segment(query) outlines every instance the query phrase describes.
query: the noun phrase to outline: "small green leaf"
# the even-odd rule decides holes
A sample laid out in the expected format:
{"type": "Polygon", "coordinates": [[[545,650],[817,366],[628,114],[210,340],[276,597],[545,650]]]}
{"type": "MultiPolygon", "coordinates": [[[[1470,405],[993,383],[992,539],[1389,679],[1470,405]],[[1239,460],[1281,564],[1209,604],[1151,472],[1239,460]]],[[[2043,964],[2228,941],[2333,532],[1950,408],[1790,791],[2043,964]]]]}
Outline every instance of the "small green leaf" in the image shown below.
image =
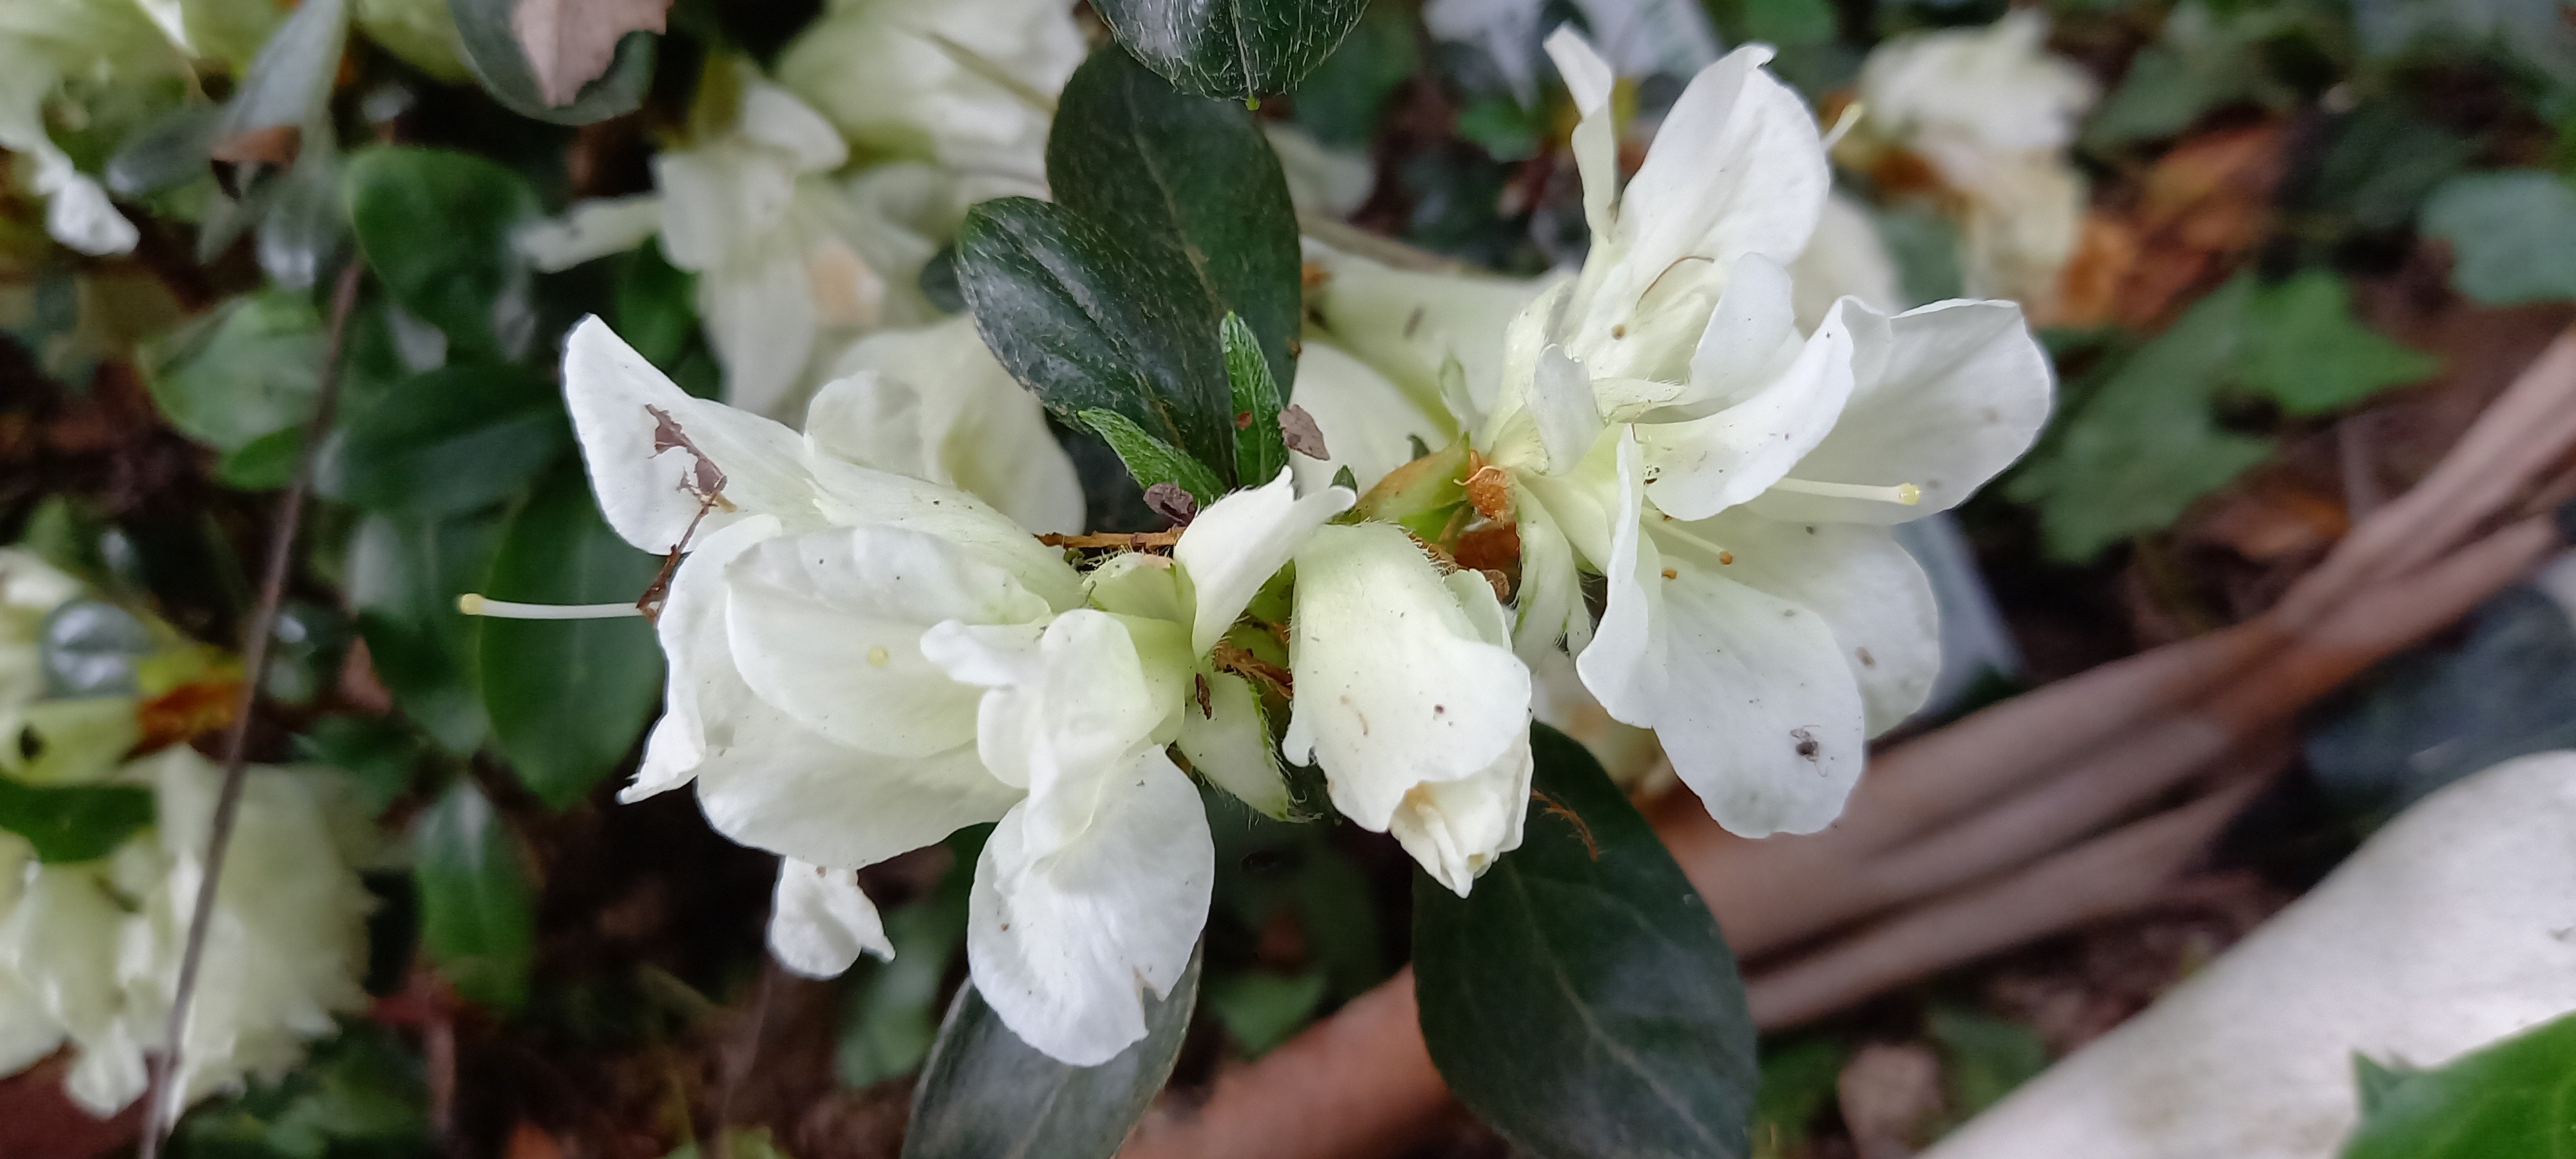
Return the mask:
{"type": "Polygon", "coordinates": [[[510,241],[513,230],[540,213],[535,193],[515,172],[482,157],[440,149],[378,146],[353,154],[344,167],[343,196],[351,225],[368,265],[397,304],[443,331],[453,345],[512,357],[525,349],[533,334],[532,274],[510,241]]]}
{"type": "Polygon", "coordinates": [[[2343,408],[2386,389],[2427,378],[2441,369],[2440,361],[2369,330],[2351,313],[2349,292],[2339,275],[2313,268],[2259,290],[2252,298],[2246,323],[2247,346],[2236,383],[2271,398],[2293,415],[2316,415],[2343,408]]]}
{"type": "Polygon", "coordinates": [[[1142,430],[1123,415],[1107,410],[1084,410],[1076,417],[1087,427],[1104,438],[1118,454],[1140,487],[1149,489],[1159,483],[1171,482],[1186,491],[1202,506],[1211,503],[1226,490],[1213,471],[1195,459],[1142,430]]]}
{"type": "Polygon", "coordinates": [[[1328,978],[1322,970],[1313,970],[1291,977],[1254,970],[1230,972],[1209,982],[1205,989],[1205,1001],[1247,1057],[1258,1057],[1285,1041],[1305,1025],[1327,990],[1328,978]]]}
{"type": "Polygon", "coordinates": [[[224,454],[216,463],[216,478],[226,486],[244,490],[271,490],[287,486],[292,480],[304,442],[302,426],[289,426],[262,436],[224,454]]]}
{"type": "Polygon", "coordinates": [[[1368,0],[1098,0],[1093,6],[1122,46],[1167,80],[1199,95],[1241,102],[1289,90],[1327,59],[1368,9],[1368,0]]]}
{"type": "Polygon", "coordinates": [[[2468,174],[2451,180],[2435,191],[2422,213],[2422,231],[2449,243],[2454,255],[2452,283],[2464,296],[2491,306],[2576,298],[2576,190],[2554,175],[2537,169],[2468,174]]]}
{"type": "Polygon", "coordinates": [[[239,297],[144,351],[148,386],[164,417],[185,435],[224,451],[238,451],[267,435],[300,426],[310,416],[318,391],[323,341],[319,314],[305,294],[273,289],[239,297]]]}
{"type": "Polygon", "coordinates": [[[1765,1042],[1760,1060],[1761,1084],[1755,1103],[1755,1155],[1771,1159],[1797,1154],[1817,1113],[1836,1097],[1839,1076],[1851,1053],[1845,1044],[1825,1037],[1791,1041],[1785,1045],[1765,1042]]]}
{"type": "Polygon", "coordinates": [[[550,382],[532,369],[509,363],[471,362],[452,364],[414,377],[351,421],[339,456],[341,492],[349,501],[365,508],[433,516],[460,513],[493,504],[515,493],[571,445],[570,427],[550,382]]]}
{"type": "Polygon", "coordinates": [[[585,85],[568,104],[552,105],[540,93],[534,73],[510,26],[519,0],[446,0],[456,25],[464,62],[486,93],[511,111],[536,119],[567,125],[587,124],[630,112],[640,106],[651,85],[658,37],[644,32],[633,32],[620,39],[613,59],[604,74],[585,85]]]}
{"type": "Polygon", "coordinates": [[[499,533],[499,515],[490,512],[441,520],[374,515],[363,520],[352,537],[347,566],[347,590],[374,671],[391,693],[396,706],[451,755],[468,756],[480,747],[490,728],[473,680],[474,621],[457,611],[457,596],[481,588],[499,533]]]}
{"type": "Polygon", "coordinates": [[[1145,997],[1146,1036],[1104,1064],[1077,1068],[1055,1060],[1020,1041],[969,983],[959,987],[915,1091],[901,1159],[991,1159],[998,1156],[1045,1156],[1049,1159],[1108,1159],[1168,1080],[1180,1050],[1198,992],[1202,954],[1196,952],[1166,998],[1145,997]]]}
{"type": "Polygon", "coordinates": [[[1325,145],[1364,152],[1373,142],[1393,94],[1417,71],[1422,53],[1419,30],[1411,13],[1392,6],[1371,6],[1346,38],[1308,77],[1309,82],[1298,94],[1293,111],[1296,123],[1325,145]]]}
{"type": "Polygon", "coordinates": [[[2341,1159],[2565,1159],[2576,1154],[2576,1016],[2568,1016],[2472,1052],[2432,1070],[2389,1069],[2356,1057],[2356,1080],[2363,1093],[2364,1116],[2341,1151],[2341,1159]]]}
{"type": "Polygon", "coordinates": [[[1233,402],[1235,433],[1235,457],[1239,481],[1246,486],[1266,485],[1288,466],[1288,452],[1278,419],[1284,404],[1277,385],[1251,331],[1238,314],[1226,314],[1221,332],[1233,402]]]}
{"type": "Polygon", "coordinates": [[[1433,1061],[1458,1098],[1521,1151],[1542,1159],[1661,1154],[1737,1159],[1750,1153],[1750,1122],[1758,1083],[1753,1028],[1734,960],[1710,912],[1651,828],[1580,743],[1544,726],[1534,726],[1535,790],[1521,847],[1503,857],[1463,899],[1419,872],[1415,888],[1414,966],[1422,1029],[1433,1061]]]}
{"type": "Polygon", "coordinates": [[[1943,1073],[1949,1097],[1945,1110],[1960,1121],[1979,1113],[2046,1069],[2050,1061],[2046,1043],[2028,1026],[1957,1008],[1936,1006],[1929,1014],[1929,1028],[1943,1055],[1943,1073]]]}
{"type": "Polygon", "coordinates": [[[154,820],[154,804],[151,792],[140,786],[95,784],[87,785],[33,786],[8,777],[0,777],[0,828],[17,834],[33,846],[40,861],[51,863],[88,861],[107,856],[125,839],[154,820]]]}
{"type": "Polygon", "coordinates": [[[428,810],[415,819],[411,833],[422,919],[422,946],[447,980],[466,998],[507,1012],[525,1002],[534,942],[534,893],[521,853],[506,824],[471,781],[460,779],[428,810]]]}
{"type": "MultiPolygon", "coordinates": [[[[552,807],[577,801],[625,760],[661,695],[663,662],[652,625],[639,616],[608,619],[539,621],[482,618],[477,636],[483,701],[497,740],[523,782],[552,807]]],[[[602,520],[579,464],[568,463],[542,478],[526,503],[513,514],[494,557],[485,594],[504,600],[558,604],[628,603],[639,599],[654,580],[661,561],[628,545],[602,520]]]]}

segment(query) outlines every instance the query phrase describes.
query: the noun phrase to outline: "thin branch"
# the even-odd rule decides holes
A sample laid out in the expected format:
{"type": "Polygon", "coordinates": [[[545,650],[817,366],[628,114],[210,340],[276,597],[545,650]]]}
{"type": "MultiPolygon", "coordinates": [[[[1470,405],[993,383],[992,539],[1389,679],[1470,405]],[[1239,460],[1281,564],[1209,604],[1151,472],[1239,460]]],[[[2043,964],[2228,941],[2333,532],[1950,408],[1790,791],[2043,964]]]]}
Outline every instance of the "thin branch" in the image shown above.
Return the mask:
{"type": "Polygon", "coordinates": [[[313,475],[317,449],[334,423],[340,391],[340,365],[344,336],[360,284],[362,261],[351,256],[335,288],[314,412],[307,423],[292,479],[279,500],[257,604],[244,646],[243,679],[223,751],[224,776],[211,824],[205,866],[186,933],[180,972],[164,1034],[165,1049],[155,1058],[140,1154],[142,1159],[156,1159],[177,1117],[182,1092],[177,1090],[191,1005],[197,987],[219,887],[245,784],[248,736],[278,614],[293,561],[293,548],[313,475]]]}

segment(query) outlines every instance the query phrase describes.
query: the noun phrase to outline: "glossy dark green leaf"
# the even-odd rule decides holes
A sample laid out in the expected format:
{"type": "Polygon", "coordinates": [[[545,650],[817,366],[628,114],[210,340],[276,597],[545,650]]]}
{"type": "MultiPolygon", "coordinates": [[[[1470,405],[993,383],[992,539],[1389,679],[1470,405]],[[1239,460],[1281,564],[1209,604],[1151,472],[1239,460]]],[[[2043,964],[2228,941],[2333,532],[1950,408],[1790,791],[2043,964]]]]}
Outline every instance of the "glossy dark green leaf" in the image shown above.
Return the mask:
{"type": "Polygon", "coordinates": [[[1178,92],[1119,52],[1095,53],[1066,83],[1049,136],[1046,165],[1053,200],[1157,256],[1165,276],[1178,278],[1211,337],[1228,311],[1241,315],[1256,336],[1276,382],[1293,382],[1295,359],[1289,348],[1300,328],[1303,268],[1295,212],[1277,156],[1249,114],[1239,107],[1178,92]]]}
{"type": "Polygon", "coordinates": [[[1238,102],[1291,90],[1332,53],[1368,9],[1368,0],[1097,0],[1092,7],[1110,27],[1118,42],[1164,78],[1191,92],[1238,102]]]}
{"type": "Polygon", "coordinates": [[[571,445],[570,425],[547,378],[522,365],[493,362],[455,363],[412,378],[351,421],[339,457],[340,488],[347,501],[372,509],[433,516],[460,513],[489,505],[515,494],[571,445]]]}
{"type": "Polygon", "coordinates": [[[566,105],[550,105],[540,92],[534,74],[509,25],[518,0],[446,0],[456,24],[464,62],[486,93],[504,106],[522,115],[559,124],[588,124],[637,109],[649,89],[655,62],[657,37],[643,32],[630,33],[619,41],[616,54],[605,73],[589,83],[566,105]]]}
{"type": "Polygon", "coordinates": [[[1236,463],[1240,480],[1246,486],[1265,485],[1288,465],[1288,451],[1278,417],[1284,405],[1281,392],[1258,345],[1258,339],[1237,314],[1226,315],[1221,332],[1232,397],[1236,463]]]}
{"type": "Polygon", "coordinates": [[[155,813],[151,791],[139,786],[102,784],[34,786],[0,775],[0,828],[24,838],[35,850],[40,862],[81,862],[107,856],[128,836],[152,822],[155,813]]]}
{"type": "Polygon", "coordinates": [[[1433,1061],[1459,1099],[1521,1151],[1541,1159],[1606,1159],[1613,1156],[1736,1159],[1750,1152],[1750,1119],[1758,1083],[1753,1029],[1735,962],[1706,906],[1654,832],[1581,744],[1543,726],[1534,726],[1535,789],[1522,844],[1487,872],[1464,899],[1418,873],[1415,891],[1414,963],[1422,1029],[1433,1061]]]}
{"type": "Polygon", "coordinates": [[[392,694],[396,707],[449,753],[462,757],[474,753],[490,730],[475,684],[473,667],[474,621],[456,611],[457,596],[481,589],[497,541],[500,519],[493,513],[438,520],[376,515],[362,521],[353,535],[347,565],[347,590],[374,672],[392,694]]]}
{"type": "Polygon", "coordinates": [[[961,987],[949,1010],[914,1093],[910,1122],[901,1153],[904,1159],[1108,1159],[1170,1077],[1196,1001],[1202,964],[1196,952],[1166,998],[1145,997],[1146,1036],[1106,1063],[1093,1067],[1072,1067],[1055,1060],[1020,1041],[969,984],[961,987]]]}
{"type": "Polygon", "coordinates": [[[276,432],[301,425],[311,413],[318,390],[323,341],[319,313],[305,294],[269,289],[238,298],[146,350],[147,384],[164,417],[184,434],[223,451],[235,451],[276,432]]]}
{"type": "Polygon", "coordinates": [[[459,152],[424,148],[379,146],[355,153],[345,163],[342,189],[350,224],[369,267],[398,305],[442,330],[454,346],[510,356],[524,350],[532,335],[531,272],[511,243],[512,230],[540,213],[536,195],[516,173],[490,160],[459,152]]]}
{"type": "Polygon", "coordinates": [[[418,735],[387,717],[335,714],[315,720],[293,739],[297,758],[330,766],[344,772],[355,787],[359,804],[370,815],[378,814],[409,790],[427,750],[418,735]]]}
{"type": "Polygon", "coordinates": [[[2425,1071],[2382,1066],[2356,1057],[2357,1078],[2363,1090],[2363,1116],[2341,1153],[2342,1159],[2564,1159],[2576,1156],[2576,1016],[2568,1016],[2425,1071]]]}
{"type": "Polygon", "coordinates": [[[503,1010],[514,1010],[525,1001],[534,943],[534,892],[522,854],[503,819],[471,781],[460,779],[430,808],[415,819],[411,833],[422,922],[422,947],[461,996],[503,1010]]]}
{"type": "MultiPolygon", "coordinates": [[[[651,625],[639,616],[606,619],[538,621],[481,618],[477,637],[482,696],[497,740],[523,782],[549,804],[560,807],[579,799],[620,764],[631,751],[662,690],[663,660],[651,625]]],[[[662,561],[628,545],[602,520],[580,466],[568,463],[543,477],[525,504],[512,515],[494,557],[484,594],[503,600],[556,604],[630,603],[641,597],[658,572],[662,561]]]]}
{"type": "Polygon", "coordinates": [[[1275,155],[1242,109],[1180,93],[1118,52],[1096,52],[1067,85],[1050,139],[1048,168],[1055,204],[1014,197],[981,203],[968,216],[956,247],[959,282],[983,337],[1006,367],[1064,419],[1091,409],[1114,410],[1232,480],[1234,426],[1219,323],[1228,311],[1241,314],[1257,337],[1275,381],[1292,381],[1295,366],[1287,346],[1298,325],[1300,261],[1294,217],[1275,155]]]}
{"type": "Polygon", "coordinates": [[[1202,506],[1212,502],[1226,490],[1212,470],[1183,452],[1151,436],[1121,414],[1105,410],[1084,410],[1077,417],[1083,424],[1109,442],[1140,487],[1149,489],[1158,483],[1173,483],[1186,491],[1202,506]]]}

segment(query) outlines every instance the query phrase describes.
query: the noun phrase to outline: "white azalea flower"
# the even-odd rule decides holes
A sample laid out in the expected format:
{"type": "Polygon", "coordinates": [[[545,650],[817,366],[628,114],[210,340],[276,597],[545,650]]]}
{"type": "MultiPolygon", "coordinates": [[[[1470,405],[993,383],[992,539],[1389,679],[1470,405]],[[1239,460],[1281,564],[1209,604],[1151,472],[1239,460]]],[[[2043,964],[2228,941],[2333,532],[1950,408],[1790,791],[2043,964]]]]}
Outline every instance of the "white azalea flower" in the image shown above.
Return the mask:
{"type": "Polygon", "coordinates": [[[1383,523],[1320,527],[1297,553],[1297,601],[1290,653],[1297,691],[1283,748],[1292,760],[1321,764],[1336,808],[1362,827],[1391,834],[1441,883],[1462,896],[1497,856],[1519,845],[1533,769],[1528,736],[1530,673],[1511,649],[1505,615],[1486,577],[1464,569],[1444,575],[1402,529],[1383,523]]]}
{"type": "Polygon", "coordinates": [[[967,494],[851,461],[852,418],[879,383],[868,371],[825,387],[806,435],[728,406],[687,397],[593,319],[575,330],[566,358],[567,396],[604,515],[626,540],[648,550],[691,549],[675,571],[656,625],[671,669],[665,707],[627,800],[693,782],[712,825],[737,840],[784,855],[770,942],[791,968],[824,974],[891,947],[849,872],[980,822],[1000,822],[978,866],[968,944],[977,983],[1015,1032],[1050,1056],[1084,1065],[1105,1061],[1143,1034],[1141,987],[1164,994],[1184,966],[1205,917],[1213,854],[1197,795],[1164,751],[1174,745],[1199,772],[1260,808],[1281,812],[1288,799],[1255,691],[1226,639],[1247,606],[1314,530],[1353,502],[1347,489],[1296,498],[1289,475],[1209,504],[1165,556],[1120,555],[1084,576],[1010,519],[967,494]]]}
{"type": "Polygon", "coordinates": [[[832,0],[826,11],[790,44],[777,63],[778,80],[830,119],[867,159],[924,160],[968,179],[972,201],[1009,194],[1044,195],[1043,152],[1056,95],[1088,52],[1070,6],[1047,0],[832,0]]]}
{"type": "Polygon", "coordinates": [[[128,0],[15,0],[0,8],[0,147],[19,154],[25,164],[19,176],[46,204],[47,232],[64,245],[90,255],[130,252],[139,237],[135,226],[114,209],[102,184],[79,171],[69,156],[52,141],[46,127],[46,105],[70,82],[123,86],[178,73],[185,57],[143,8],[128,0]]]}
{"type": "Polygon", "coordinates": [[[886,331],[860,339],[835,358],[828,373],[832,380],[856,379],[852,385],[823,392],[809,411],[805,433],[822,448],[854,462],[956,488],[987,500],[1023,527],[1040,532],[1078,532],[1084,516],[1083,493],[1071,461],[1051,432],[1037,397],[1017,383],[986,347],[971,319],[962,316],[918,330],[886,331]]]}
{"type": "Polygon", "coordinates": [[[784,89],[740,66],[736,113],[729,127],[653,158],[656,194],[578,203],[564,218],[535,225],[520,233],[518,246],[539,269],[556,270],[631,248],[657,233],[670,262],[697,275],[697,307],[725,374],[730,401],[756,413],[780,413],[795,404],[821,337],[928,319],[911,281],[926,250],[912,232],[830,175],[849,161],[848,148],[830,122],[784,89]]]}
{"type": "MultiPolygon", "coordinates": [[[[68,1043],[76,1055],[65,1088],[79,1106],[106,1118],[144,1094],[147,1085],[146,1056],[161,1049],[191,912],[206,869],[203,858],[221,772],[183,745],[129,765],[116,779],[153,790],[156,824],[98,862],[38,865],[23,840],[0,832],[0,1073],[15,1071],[68,1043]]],[[[181,1106],[216,1091],[239,1089],[247,1078],[276,1079],[300,1061],[306,1043],[336,1032],[336,1016],[363,1008],[364,917],[372,902],[340,847],[326,786],[295,770],[253,768],[245,787],[192,1008],[175,1096],[181,1106]]]]}
{"type": "Polygon", "coordinates": [[[1850,143],[1857,154],[1882,144],[1897,144],[1923,157],[1963,199],[1963,274],[1971,294],[2008,297],[2037,305],[2047,303],[2077,242],[2086,195],[2085,183],[2065,156],[2081,117],[2097,97],[2097,86],[2083,70],[2046,52],[2047,19],[2036,10],[2020,9],[1986,28],[1948,29],[1894,38],[1872,51],[1858,81],[1858,97],[1866,113],[1865,131],[1850,143]]]}

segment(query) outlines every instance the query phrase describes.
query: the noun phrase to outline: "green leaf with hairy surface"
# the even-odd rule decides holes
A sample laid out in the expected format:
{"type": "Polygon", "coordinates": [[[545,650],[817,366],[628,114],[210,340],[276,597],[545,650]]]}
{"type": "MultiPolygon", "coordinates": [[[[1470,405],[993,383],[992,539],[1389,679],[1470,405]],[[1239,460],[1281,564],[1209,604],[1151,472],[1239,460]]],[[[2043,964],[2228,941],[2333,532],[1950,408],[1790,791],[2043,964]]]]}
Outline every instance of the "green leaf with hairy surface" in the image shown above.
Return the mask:
{"type": "Polygon", "coordinates": [[[1116,51],[1102,51],[1080,68],[1064,91],[1049,142],[1048,169],[1054,204],[1011,197],[982,203],[970,212],[958,238],[956,261],[961,291],[987,344],[1012,374],[1064,419],[1094,408],[1118,411],[1154,437],[1183,450],[1231,481],[1235,428],[1219,324],[1228,311],[1240,314],[1251,328],[1276,381],[1291,381],[1295,367],[1287,346],[1298,325],[1301,266],[1294,215],[1275,155],[1243,110],[1178,92],[1116,51]]]}
{"type": "Polygon", "coordinates": [[[1733,957],[1707,907],[1652,829],[1580,743],[1542,725],[1533,726],[1534,794],[1521,847],[1503,856],[1462,899],[1420,872],[1414,888],[1414,964],[1422,1030],[1433,1061],[1458,1098],[1521,1151],[1541,1159],[1601,1159],[1608,1156],[1741,1157],[1750,1154],[1750,1121],[1759,1081],[1752,1024],[1733,957]]]}
{"type": "Polygon", "coordinates": [[[1048,1159],[1108,1159],[1171,1076],[1195,1005],[1203,955],[1197,950],[1167,997],[1145,997],[1146,1036],[1104,1064],[1077,1068],[1057,1061],[1022,1042],[978,994],[971,981],[957,990],[915,1090],[901,1159],[996,1159],[1008,1156],[1044,1156],[1048,1159]]]}
{"type": "Polygon", "coordinates": [[[377,146],[353,154],[344,165],[342,193],[350,222],[365,260],[391,297],[404,309],[441,329],[452,345],[511,357],[525,350],[533,332],[532,273],[511,243],[512,231],[541,212],[534,191],[516,173],[492,161],[466,153],[418,147],[377,146]]]}
{"type": "Polygon", "coordinates": [[[1228,313],[1221,331],[1232,397],[1236,463],[1239,481],[1248,487],[1266,484],[1288,465],[1288,451],[1278,419],[1284,405],[1281,392],[1258,345],[1258,340],[1238,314],[1228,313]]]}
{"type": "Polygon", "coordinates": [[[509,498],[572,445],[568,419],[550,382],[536,370],[510,363],[470,362],[453,364],[414,377],[351,421],[338,457],[340,492],[348,501],[370,509],[434,516],[463,513],[509,498]]]}
{"type": "Polygon", "coordinates": [[[25,839],[34,849],[39,860],[48,863],[89,861],[109,855],[129,836],[153,822],[155,805],[150,790],[138,786],[105,784],[37,786],[0,775],[0,827],[25,839]]]}
{"type": "Polygon", "coordinates": [[[1194,93],[1241,102],[1289,90],[1330,56],[1368,8],[1368,0],[1096,0],[1093,6],[1121,45],[1168,81],[1194,93]]]}
{"type": "Polygon", "coordinates": [[[2251,278],[2239,278],[2195,303],[2165,332],[2110,369],[2098,387],[2061,418],[2049,438],[2009,479],[2007,496],[2040,507],[2043,539],[2050,556],[2077,563],[2128,537],[2168,526],[2196,499],[2220,487],[2270,454],[2272,440],[2223,430],[2215,423],[2210,404],[2236,370],[2255,287],[2251,278]]]}
{"type": "Polygon", "coordinates": [[[1084,410],[1076,417],[1111,445],[1140,487],[1148,489],[1159,483],[1173,483],[1189,493],[1202,506],[1213,502],[1227,490],[1212,470],[1199,461],[1145,432],[1122,414],[1106,410],[1084,410]]]}
{"type": "MultiPolygon", "coordinates": [[[[578,800],[626,758],[660,697],[664,661],[650,622],[637,616],[608,619],[539,621],[481,618],[477,648],[484,705],[499,744],[519,776],[541,799],[558,808],[578,800]]],[[[484,593],[500,600],[558,604],[628,603],[640,599],[659,571],[661,560],[627,545],[601,518],[580,465],[568,462],[541,479],[530,497],[511,517],[497,549],[484,593]]]]}
{"type": "Polygon", "coordinates": [[[489,513],[439,520],[374,514],[360,522],[351,539],[346,568],[347,593],[374,672],[391,693],[396,707],[452,756],[468,756],[480,747],[490,727],[474,685],[474,621],[456,610],[457,596],[480,589],[498,539],[500,516],[489,513]]]}
{"type": "Polygon", "coordinates": [[[2576,299],[2576,190],[2555,175],[2538,169],[2467,174],[2448,181],[2433,193],[2420,218],[2423,232],[2448,242],[2453,254],[2452,284],[2462,294],[2489,306],[2576,299]]]}
{"type": "Polygon", "coordinates": [[[505,107],[521,115],[558,124],[580,125],[628,113],[640,106],[652,82],[658,37],[646,32],[631,32],[619,40],[614,57],[603,74],[583,86],[570,102],[558,105],[545,100],[534,72],[510,25],[519,0],[446,0],[457,29],[464,62],[484,91],[505,107]]]}
{"type": "Polygon", "coordinates": [[[523,856],[503,819],[472,781],[459,778],[433,806],[414,819],[411,835],[420,907],[422,948],[460,995],[506,1012],[524,1004],[534,945],[534,891],[523,856]]]}
{"type": "Polygon", "coordinates": [[[269,289],[237,298],[165,339],[149,344],[142,355],[149,389],[164,417],[185,435],[224,451],[239,451],[266,436],[301,425],[311,414],[318,392],[323,340],[320,315],[306,294],[269,289]]]}
{"type": "Polygon", "coordinates": [[[2356,1083],[2361,1089],[2362,1117],[2341,1152],[2341,1159],[2560,1159],[2576,1158],[2576,1016],[2567,1016],[2426,1070],[2380,1065],[2356,1055],[2356,1083]]]}
{"type": "Polygon", "coordinates": [[[2441,370],[2440,360],[2395,342],[2365,327],[2352,313],[2350,293],[2341,277],[2329,271],[2312,268],[2260,289],[2252,298],[2246,324],[2246,348],[2236,379],[2237,384],[2277,401],[2289,414],[2307,416],[2330,412],[2357,403],[2383,390],[2425,379],[2441,370]]]}

